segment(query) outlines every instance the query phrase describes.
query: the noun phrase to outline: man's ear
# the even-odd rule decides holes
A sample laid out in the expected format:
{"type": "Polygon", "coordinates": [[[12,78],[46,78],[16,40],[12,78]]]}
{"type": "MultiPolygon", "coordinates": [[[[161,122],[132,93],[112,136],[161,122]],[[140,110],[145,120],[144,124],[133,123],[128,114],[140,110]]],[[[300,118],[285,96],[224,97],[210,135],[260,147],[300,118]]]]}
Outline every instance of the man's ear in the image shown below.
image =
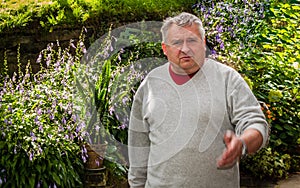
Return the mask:
{"type": "Polygon", "coordinates": [[[162,44],[161,44],[164,55],[167,55],[167,52],[166,45],[163,41],[162,44]]]}

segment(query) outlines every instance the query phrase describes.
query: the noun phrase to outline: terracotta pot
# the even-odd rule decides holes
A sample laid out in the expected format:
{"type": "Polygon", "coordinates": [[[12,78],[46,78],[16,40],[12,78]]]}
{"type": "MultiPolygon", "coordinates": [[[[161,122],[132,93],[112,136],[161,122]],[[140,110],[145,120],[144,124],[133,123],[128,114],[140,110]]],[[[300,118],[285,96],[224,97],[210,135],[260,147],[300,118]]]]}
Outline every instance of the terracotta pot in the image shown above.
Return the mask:
{"type": "Polygon", "coordinates": [[[107,144],[91,144],[93,145],[86,144],[87,154],[88,155],[87,160],[85,164],[85,168],[88,169],[98,169],[103,167],[103,161],[105,157],[106,147],[107,149],[107,144]]]}

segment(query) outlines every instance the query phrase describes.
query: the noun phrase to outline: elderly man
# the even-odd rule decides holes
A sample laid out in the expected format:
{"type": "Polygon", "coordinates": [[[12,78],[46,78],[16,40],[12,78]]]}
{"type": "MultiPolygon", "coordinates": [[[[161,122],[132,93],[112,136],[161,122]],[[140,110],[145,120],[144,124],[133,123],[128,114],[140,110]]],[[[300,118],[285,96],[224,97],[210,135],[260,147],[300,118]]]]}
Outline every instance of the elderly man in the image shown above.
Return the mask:
{"type": "Polygon", "coordinates": [[[166,19],[161,29],[163,39],[162,48],[168,60],[166,64],[152,70],[142,82],[134,98],[130,119],[128,145],[129,143],[129,158],[130,166],[128,178],[131,187],[185,187],[190,188],[197,187],[234,187],[239,188],[239,172],[238,163],[242,156],[256,152],[267,143],[268,135],[268,126],[259,104],[243,78],[234,69],[206,57],[205,33],[200,18],[188,13],[182,13],[176,16],[166,19]]]}

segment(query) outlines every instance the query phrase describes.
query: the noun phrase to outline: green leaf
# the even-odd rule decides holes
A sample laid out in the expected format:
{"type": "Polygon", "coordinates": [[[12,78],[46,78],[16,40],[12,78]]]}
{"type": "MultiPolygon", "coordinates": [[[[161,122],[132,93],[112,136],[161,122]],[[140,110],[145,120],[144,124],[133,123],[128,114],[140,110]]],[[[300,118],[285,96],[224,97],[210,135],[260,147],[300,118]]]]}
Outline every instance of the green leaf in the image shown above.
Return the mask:
{"type": "Polygon", "coordinates": [[[31,174],[31,176],[29,178],[29,183],[30,187],[34,187],[35,183],[35,180],[36,174],[31,174]]]}
{"type": "Polygon", "coordinates": [[[58,184],[56,185],[61,185],[61,181],[59,177],[56,173],[57,172],[55,172],[51,173],[51,174],[55,182],[54,183],[58,184]]]}
{"type": "Polygon", "coordinates": [[[274,127],[274,128],[278,130],[282,131],[283,129],[281,125],[276,124],[272,126],[274,127]]]}

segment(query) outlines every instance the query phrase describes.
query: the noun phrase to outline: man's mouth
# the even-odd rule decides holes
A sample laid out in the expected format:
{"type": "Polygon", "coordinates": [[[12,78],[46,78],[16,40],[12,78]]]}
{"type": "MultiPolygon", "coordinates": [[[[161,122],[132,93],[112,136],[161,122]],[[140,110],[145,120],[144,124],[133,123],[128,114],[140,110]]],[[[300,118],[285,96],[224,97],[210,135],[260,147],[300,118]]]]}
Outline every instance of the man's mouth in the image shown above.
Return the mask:
{"type": "Polygon", "coordinates": [[[191,60],[191,56],[185,56],[178,58],[183,61],[187,61],[191,60]]]}

